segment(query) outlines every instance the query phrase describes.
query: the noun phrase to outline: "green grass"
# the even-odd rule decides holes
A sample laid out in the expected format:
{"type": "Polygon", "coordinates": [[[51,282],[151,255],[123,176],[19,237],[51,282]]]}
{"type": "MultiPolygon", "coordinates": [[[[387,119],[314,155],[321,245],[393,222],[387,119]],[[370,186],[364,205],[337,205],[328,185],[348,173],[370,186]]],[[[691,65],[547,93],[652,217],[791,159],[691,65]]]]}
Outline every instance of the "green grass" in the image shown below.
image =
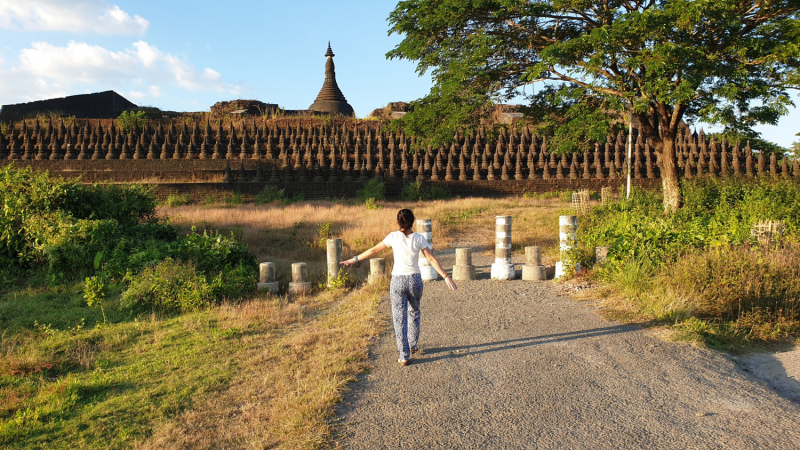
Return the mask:
{"type": "MultiPolygon", "coordinates": [[[[653,192],[634,191],[631,199],[596,208],[580,220],[578,236],[586,256],[596,246],[611,246],[609,261],[595,271],[596,278],[615,289],[614,300],[609,303],[611,316],[625,321],[646,322],[670,328],[679,339],[686,339],[734,352],[793,341],[800,335],[800,258],[800,184],[785,180],[701,179],[681,182],[685,205],[673,215],[663,214],[660,194],[653,192]],[[759,220],[780,220],[786,224],[786,232],[776,245],[760,247],[749,231],[759,220]]],[[[582,264],[591,263],[591,258],[582,258],[582,264]]]]}
{"type": "Polygon", "coordinates": [[[30,289],[7,293],[0,298],[5,332],[0,343],[3,355],[0,371],[0,444],[3,448],[129,448],[135,441],[145,438],[153,427],[191,406],[198,396],[223,388],[235,373],[236,355],[242,333],[220,333],[220,324],[215,310],[207,310],[170,318],[124,316],[114,306],[106,308],[111,323],[103,325],[99,310],[88,308],[82,301],[76,285],[64,292],[30,289]]]}

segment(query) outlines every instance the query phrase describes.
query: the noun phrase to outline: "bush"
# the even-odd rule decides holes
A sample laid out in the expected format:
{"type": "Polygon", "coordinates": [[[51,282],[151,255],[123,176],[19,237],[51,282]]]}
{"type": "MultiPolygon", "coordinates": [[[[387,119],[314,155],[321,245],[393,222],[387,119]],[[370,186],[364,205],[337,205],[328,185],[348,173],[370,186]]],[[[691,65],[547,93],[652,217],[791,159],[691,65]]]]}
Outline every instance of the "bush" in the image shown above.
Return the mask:
{"type": "Polygon", "coordinates": [[[365,183],[362,189],[358,190],[356,196],[359,202],[365,202],[369,199],[373,199],[373,201],[382,201],[386,199],[386,192],[385,183],[375,179],[371,179],[365,183]]]}
{"type": "Polygon", "coordinates": [[[127,290],[122,294],[120,304],[121,308],[136,312],[156,311],[161,312],[182,312],[195,310],[210,305],[214,299],[214,291],[204,275],[197,272],[193,264],[186,262],[180,262],[169,258],[156,265],[146,269],[137,275],[129,277],[130,284],[127,290]]]}
{"type": "Polygon", "coordinates": [[[787,239],[797,241],[800,236],[800,184],[782,180],[763,180],[723,179],[704,178],[697,180],[684,180],[681,184],[685,206],[673,215],[664,215],[661,194],[633,189],[631,199],[593,208],[579,223],[579,240],[589,249],[599,246],[611,246],[610,265],[631,258],[647,259],[657,267],[672,262],[681,255],[708,248],[754,243],[750,233],[752,227],[757,221],[766,219],[783,221],[786,225],[787,239]]]}
{"type": "Polygon", "coordinates": [[[277,187],[270,185],[266,185],[260,193],[256,195],[255,200],[255,204],[261,204],[270,203],[274,201],[280,201],[284,203],[288,203],[288,200],[285,193],[285,189],[278,189],[277,187]]]}
{"type": "Polygon", "coordinates": [[[169,207],[173,207],[191,204],[192,202],[192,197],[188,194],[170,194],[164,202],[164,206],[165,205],[169,207]]]}
{"type": "Polygon", "coordinates": [[[782,311],[786,315],[794,315],[800,320],[800,247],[794,247],[766,252],[755,248],[717,248],[683,257],[665,272],[665,282],[667,286],[688,299],[695,315],[702,318],[721,318],[727,320],[737,320],[747,314],[760,310],[782,311]]]}
{"type": "Polygon", "coordinates": [[[119,232],[136,229],[142,221],[154,221],[156,202],[151,189],[137,185],[100,185],[84,186],[72,180],[54,179],[45,173],[35,172],[28,168],[17,170],[10,166],[0,169],[0,201],[4,206],[4,212],[0,217],[0,268],[11,270],[31,267],[31,263],[44,263],[43,253],[48,246],[80,242],[87,239],[96,243],[96,239],[88,236],[89,230],[93,225],[83,221],[106,221],[105,225],[96,225],[105,230],[113,228],[109,223],[116,222],[119,232]],[[82,234],[75,239],[71,239],[68,230],[76,230],[82,234]]]}
{"type": "Polygon", "coordinates": [[[431,184],[427,185],[418,180],[404,185],[401,194],[401,199],[408,201],[417,201],[438,200],[445,199],[450,197],[450,192],[445,188],[435,184],[431,184]]]}

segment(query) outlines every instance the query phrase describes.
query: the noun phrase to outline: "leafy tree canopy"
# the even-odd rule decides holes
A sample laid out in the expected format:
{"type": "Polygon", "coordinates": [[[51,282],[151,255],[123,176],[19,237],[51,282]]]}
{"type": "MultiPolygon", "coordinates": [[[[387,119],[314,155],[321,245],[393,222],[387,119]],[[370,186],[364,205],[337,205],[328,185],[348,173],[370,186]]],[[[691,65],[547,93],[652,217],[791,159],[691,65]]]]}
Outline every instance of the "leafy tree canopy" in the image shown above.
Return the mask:
{"type": "MultiPolygon", "coordinates": [[[[413,104],[414,109],[404,120],[409,132],[440,140],[453,135],[453,126],[474,124],[480,107],[524,95],[542,111],[539,118],[545,127],[557,128],[559,122],[572,124],[553,141],[560,151],[576,151],[597,135],[607,133],[609,120],[598,120],[597,111],[633,111],[662,161],[674,156],[674,141],[681,121],[701,120],[745,132],[758,123],[775,124],[793,103],[789,90],[800,88],[800,19],[800,0],[401,0],[389,17],[390,31],[404,38],[386,57],[416,61],[419,74],[431,71],[435,83],[429,95],[413,104]],[[549,87],[536,93],[531,92],[533,82],[545,82],[549,87]]],[[[680,204],[677,181],[677,171],[667,163],[662,169],[667,209],[676,209],[680,204]]]]}

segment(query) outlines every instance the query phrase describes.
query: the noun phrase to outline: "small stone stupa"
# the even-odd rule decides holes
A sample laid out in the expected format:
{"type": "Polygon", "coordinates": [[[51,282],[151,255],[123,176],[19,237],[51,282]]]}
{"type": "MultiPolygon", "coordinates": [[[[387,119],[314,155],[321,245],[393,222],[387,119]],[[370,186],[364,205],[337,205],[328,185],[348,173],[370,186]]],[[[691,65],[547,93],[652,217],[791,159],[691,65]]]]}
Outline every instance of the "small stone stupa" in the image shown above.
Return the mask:
{"type": "Polygon", "coordinates": [[[334,55],[329,42],[327,51],[325,55],[327,57],[325,73],[325,81],[315,101],[309,108],[309,110],[319,112],[333,114],[340,114],[350,116],[354,115],[354,110],[349,104],[342,93],[337,84],[335,76],[335,68],[333,60],[334,55]]]}

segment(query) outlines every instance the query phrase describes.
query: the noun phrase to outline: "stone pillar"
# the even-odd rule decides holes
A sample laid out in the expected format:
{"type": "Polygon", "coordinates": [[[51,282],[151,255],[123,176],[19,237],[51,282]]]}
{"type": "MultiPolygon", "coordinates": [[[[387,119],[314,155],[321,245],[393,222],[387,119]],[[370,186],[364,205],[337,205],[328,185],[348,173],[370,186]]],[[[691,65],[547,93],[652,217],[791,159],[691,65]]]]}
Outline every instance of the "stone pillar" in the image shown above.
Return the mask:
{"type": "MultiPolygon", "coordinates": [[[[577,216],[559,216],[559,231],[560,253],[561,261],[556,263],[555,278],[560,278],[564,276],[566,271],[564,265],[565,261],[569,259],[569,253],[576,248],[577,216]]],[[[574,270],[580,270],[579,264],[575,263],[574,270]]],[[[566,261],[570,263],[575,262],[566,261]]]]}
{"type": "Polygon", "coordinates": [[[515,278],[516,274],[514,267],[511,260],[512,246],[512,216],[496,216],[496,227],[495,232],[496,236],[495,243],[495,261],[491,266],[491,278],[499,280],[510,280],[515,278]]]}
{"type": "Polygon", "coordinates": [[[257,291],[268,290],[270,294],[277,294],[279,290],[279,283],[275,280],[276,276],[275,262],[259,263],[259,281],[257,285],[257,291]]]}
{"type": "Polygon", "coordinates": [[[311,290],[311,282],[308,281],[307,266],[306,262],[292,263],[292,282],[289,283],[288,293],[291,295],[295,295],[309,293],[311,290]]]}
{"type": "Polygon", "coordinates": [[[526,281],[546,281],[546,271],[545,266],[541,264],[541,247],[536,246],[525,247],[526,262],[522,269],[522,279],[526,281]]]}
{"type": "Polygon", "coordinates": [[[456,262],[453,268],[453,274],[452,276],[453,280],[465,281],[466,280],[476,280],[476,269],[472,262],[472,250],[469,248],[456,248],[456,262]]]}
{"type": "Polygon", "coordinates": [[[368,284],[372,285],[381,282],[386,276],[386,266],[384,258],[371,258],[370,261],[370,272],[368,276],[368,284]]]}
{"type": "MultiPolygon", "coordinates": [[[[420,251],[419,260],[419,266],[422,280],[425,281],[437,280],[439,276],[438,272],[430,264],[426,257],[420,251]]],[[[431,219],[416,219],[417,232],[423,235],[426,239],[431,249],[432,249],[432,224],[431,219]]]]}
{"type": "Polygon", "coordinates": [[[595,253],[596,259],[595,263],[598,265],[603,264],[607,261],[607,258],[609,253],[610,247],[596,247],[596,249],[595,253]]]}
{"type": "Polygon", "coordinates": [[[327,266],[328,286],[330,286],[331,280],[337,278],[339,274],[340,264],[342,257],[342,239],[327,239],[327,266]]]}

